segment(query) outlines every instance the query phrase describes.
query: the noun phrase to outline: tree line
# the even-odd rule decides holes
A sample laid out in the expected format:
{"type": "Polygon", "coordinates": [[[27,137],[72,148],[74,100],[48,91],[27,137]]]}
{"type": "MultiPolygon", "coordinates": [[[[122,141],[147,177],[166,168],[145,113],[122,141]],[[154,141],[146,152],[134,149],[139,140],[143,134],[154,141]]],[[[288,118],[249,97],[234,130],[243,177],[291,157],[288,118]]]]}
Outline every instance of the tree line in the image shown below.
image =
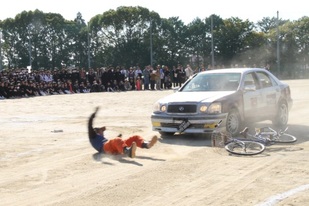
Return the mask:
{"type": "Polygon", "coordinates": [[[49,69],[73,66],[86,69],[113,66],[121,66],[125,67],[163,64],[171,67],[178,64],[189,64],[195,68],[206,68],[210,65],[229,67],[236,64],[240,66],[261,67],[268,65],[272,71],[293,75],[302,71],[308,67],[309,41],[309,17],[305,16],[293,21],[267,17],[255,23],[235,17],[224,19],[217,15],[213,14],[203,19],[197,18],[186,25],[179,17],[161,18],[159,14],[142,7],[122,7],[93,16],[87,24],[79,12],[74,20],[66,20],[58,13],[44,13],[40,10],[30,11],[23,11],[14,17],[0,21],[0,30],[2,34],[1,42],[2,68],[10,69],[31,66],[33,70],[42,68],[49,69]]]}

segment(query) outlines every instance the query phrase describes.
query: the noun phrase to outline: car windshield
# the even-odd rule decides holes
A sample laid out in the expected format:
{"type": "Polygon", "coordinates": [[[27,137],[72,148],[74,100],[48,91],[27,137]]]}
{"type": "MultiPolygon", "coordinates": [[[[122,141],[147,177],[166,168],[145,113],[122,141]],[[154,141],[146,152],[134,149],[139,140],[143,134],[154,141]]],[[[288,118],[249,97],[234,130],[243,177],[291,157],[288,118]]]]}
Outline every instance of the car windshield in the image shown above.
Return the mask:
{"type": "Polygon", "coordinates": [[[241,74],[239,73],[201,73],[197,75],[182,88],[183,93],[184,92],[189,92],[202,91],[200,92],[207,91],[236,91],[239,85],[240,78],[241,74]]]}

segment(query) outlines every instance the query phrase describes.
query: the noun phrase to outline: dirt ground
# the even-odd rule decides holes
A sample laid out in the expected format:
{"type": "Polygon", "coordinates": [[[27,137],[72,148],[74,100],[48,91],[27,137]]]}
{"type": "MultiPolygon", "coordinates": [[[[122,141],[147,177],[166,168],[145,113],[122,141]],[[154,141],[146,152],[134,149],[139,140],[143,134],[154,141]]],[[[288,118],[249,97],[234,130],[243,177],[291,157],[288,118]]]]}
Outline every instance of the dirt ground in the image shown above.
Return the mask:
{"type": "MultiPolygon", "coordinates": [[[[294,101],[289,120],[289,132],[299,139],[296,143],[289,145],[271,145],[260,155],[248,157],[229,155],[224,149],[212,147],[209,137],[186,135],[180,135],[168,138],[160,138],[157,144],[151,149],[137,149],[137,158],[131,159],[125,156],[99,155],[90,145],[87,134],[87,119],[97,106],[102,106],[94,122],[95,126],[107,126],[106,137],[113,138],[122,132],[123,138],[137,134],[149,139],[158,132],[152,131],[150,117],[154,102],[160,98],[173,92],[172,90],[164,91],[136,91],[117,93],[93,93],[29,98],[0,101],[0,205],[53,205],[66,206],[75,205],[189,205],[227,205],[231,206],[246,205],[309,205],[309,108],[309,80],[288,80],[294,101]],[[57,133],[52,130],[64,130],[57,133]]],[[[266,121],[254,125],[254,127],[272,125],[266,121]]]]}

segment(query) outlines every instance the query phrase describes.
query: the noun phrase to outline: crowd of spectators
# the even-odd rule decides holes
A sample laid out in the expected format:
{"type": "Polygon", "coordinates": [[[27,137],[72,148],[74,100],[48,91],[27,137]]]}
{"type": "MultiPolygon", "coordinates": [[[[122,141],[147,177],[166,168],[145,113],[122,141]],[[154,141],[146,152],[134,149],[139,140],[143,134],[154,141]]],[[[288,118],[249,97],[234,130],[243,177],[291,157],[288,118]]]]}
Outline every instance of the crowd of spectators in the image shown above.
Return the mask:
{"type": "Polygon", "coordinates": [[[173,87],[181,86],[189,76],[191,76],[194,72],[188,64],[185,69],[182,65],[175,66],[171,69],[166,66],[157,65],[156,67],[146,66],[142,69],[139,66],[131,67],[127,69],[123,67],[112,67],[92,69],[86,70],[82,68],[43,69],[30,71],[25,68],[20,68],[9,70],[4,70],[0,71],[0,99],[10,99],[28,97],[65,94],[100,92],[115,92],[139,90],[157,90],[170,89],[173,87]]]}

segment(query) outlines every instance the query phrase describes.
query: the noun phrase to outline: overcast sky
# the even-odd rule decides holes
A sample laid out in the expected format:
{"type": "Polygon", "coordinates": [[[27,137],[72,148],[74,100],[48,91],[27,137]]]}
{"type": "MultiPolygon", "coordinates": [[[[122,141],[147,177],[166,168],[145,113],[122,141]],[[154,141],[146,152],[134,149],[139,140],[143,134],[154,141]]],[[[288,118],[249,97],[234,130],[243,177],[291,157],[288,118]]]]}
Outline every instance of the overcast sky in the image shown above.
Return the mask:
{"type": "Polygon", "coordinates": [[[213,14],[217,15],[224,19],[232,17],[238,17],[243,20],[247,19],[255,23],[265,17],[277,17],[277,10],[279,13],[279,18],[286,20],[296,20],[304,16],[309,16],[309,7],[307,7],[304,0],[283,1],[275,0],[261,0],[257,1],[239,0],[219,0],[215,1],[199,0],[178,1],[174,0],[87,0],[83,1],[77,0],[55,0],[51,1],[39,0],[1,0],[0,4],[0,19],[13,18],[23,11],[33,11],[36,9],[43,11],[45,13],[51,12],[61,14],[66,20],[73,20],[79,11],[87,22],[96,15],[112,9],[116,10],[120,6],[140,6],[156,12],[163,18],[174,17],[179,17],[186,25],[197,17],[203,19],[213,14]]]}

